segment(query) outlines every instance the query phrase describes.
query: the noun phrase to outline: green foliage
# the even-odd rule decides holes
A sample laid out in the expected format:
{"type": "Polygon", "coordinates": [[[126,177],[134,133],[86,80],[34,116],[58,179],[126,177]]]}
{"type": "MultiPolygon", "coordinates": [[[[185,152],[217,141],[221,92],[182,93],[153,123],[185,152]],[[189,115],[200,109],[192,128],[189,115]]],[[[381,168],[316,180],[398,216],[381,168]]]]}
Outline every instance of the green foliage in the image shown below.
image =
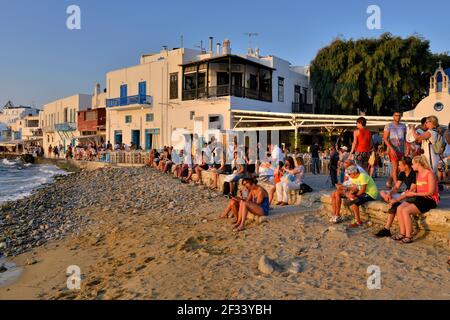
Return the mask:
{"type": "Polygon", "coordinates": [[[377,39],[368,39],[350,40],[336,39],[328,46],[320,50],[311,65],[311,80],[316,96],[317,109],[319,113],[340,114],[356,114],[357,110],[365,111],[367,115],[390,115],[394,109],[410,110],[427,94],[429,78],[437,66],[437,61],[441,60],[444,66],[450,67],[450,57],[448,53],[434,54],[430,52],[428,41],[417,35],[411,36],[407,38],[395,37],[386,32],[377,39]]]}

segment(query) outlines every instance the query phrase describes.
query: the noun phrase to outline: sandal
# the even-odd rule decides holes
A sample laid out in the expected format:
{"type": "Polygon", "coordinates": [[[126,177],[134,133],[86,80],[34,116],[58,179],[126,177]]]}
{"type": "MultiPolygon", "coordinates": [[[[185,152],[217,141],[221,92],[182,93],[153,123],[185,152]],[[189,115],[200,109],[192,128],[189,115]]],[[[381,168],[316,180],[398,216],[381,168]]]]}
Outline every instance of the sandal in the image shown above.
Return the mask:
{"type": "Polygon", "coordinates": [[[406,236],[401,234],[398,234],[394,235],[390,238],[393,240],[398,241],[402,241],[406,236]]]}
{"type": "Polygon", "coordinates": [[[404,237],[400,242],[403,244],[408,244],[413,242],[412,238],[410,237],[404,237]]]}

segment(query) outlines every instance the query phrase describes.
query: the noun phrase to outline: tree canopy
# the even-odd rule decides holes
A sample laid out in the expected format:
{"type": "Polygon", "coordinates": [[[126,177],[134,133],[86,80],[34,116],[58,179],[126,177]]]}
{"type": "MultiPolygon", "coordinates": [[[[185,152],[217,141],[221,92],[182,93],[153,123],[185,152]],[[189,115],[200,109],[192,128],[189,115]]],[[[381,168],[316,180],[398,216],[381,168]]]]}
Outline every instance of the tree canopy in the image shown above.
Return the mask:
{"type": "Polygon", "coordinates": [[[356,114],[357,110],[365,111],[367,115],[390,115],[394,109],[401,110],[409,110],[415,107],[427,94],[429,83],[429,78],[437,67],[437,61],[442,61],[443,67],[450,67],[450,57],[447,53],[431,54],[429,42],[421,37],[416,35],[405,38],[397,37],[386,32],[376,39],[368,39],[350,40],[336,39],[328,46],[320,50],[311,64],[311,80],[316,98],[316,112],[334,114],[356,114]]]}

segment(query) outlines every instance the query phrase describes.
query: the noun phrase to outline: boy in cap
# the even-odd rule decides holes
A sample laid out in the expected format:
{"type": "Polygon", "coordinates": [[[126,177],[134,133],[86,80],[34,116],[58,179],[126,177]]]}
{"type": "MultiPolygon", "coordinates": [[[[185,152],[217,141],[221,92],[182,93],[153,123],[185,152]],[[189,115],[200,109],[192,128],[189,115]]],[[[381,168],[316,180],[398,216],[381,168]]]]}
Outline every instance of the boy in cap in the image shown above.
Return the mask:
{"type": "Polygon", "coordinates": [[[347,172],[350,178],[352,184],[356,186],[358,190],[357,194],[352,194],[348,196],[350,206],[353,212],[355,218],[353,222],[348,226],[351,228],[355,228],[362,225],[361,219],[360,221],[359,207],[365,203],[376,200],[379,194],[378,189],[373,179],[366,173],[361,173],[356,166],[351,166],[347,168],[347,172]]]}

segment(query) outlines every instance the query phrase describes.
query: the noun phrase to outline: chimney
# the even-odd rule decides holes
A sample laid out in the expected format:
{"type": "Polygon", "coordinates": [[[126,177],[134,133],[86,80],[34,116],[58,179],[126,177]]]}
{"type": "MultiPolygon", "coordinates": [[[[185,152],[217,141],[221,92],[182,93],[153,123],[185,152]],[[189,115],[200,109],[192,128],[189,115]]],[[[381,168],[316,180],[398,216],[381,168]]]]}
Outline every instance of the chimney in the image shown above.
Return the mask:
{"type": "Polygon", "coordinates": [[[257,48],[255,50],[255,54],[258,58],[260,55],[260,50],[261,49],[257,48]]]}
{"type": "Polygon", "coordinates": [[[221,45],[222,44],[218,43],[216,45],[216,54],[219,55],[220,55],[221,51],[220,53],[221,49],[221,45]]]}
{"type": "Polygon", "coordinates": [[[209,37],[209,53],[212,54],[213,52],[213,37],[209,37]]]}
{"type": "Polygon", "coordinates": [[[252,54],[253,56],[253,49],[252,48],[248,48],[247,55],[251,56],[252,54]]]}
{"type": "Polygon", "coordinates": [[[96,95],[100,94],[101,89],[100,88],[100,84],[98,83],[95,84],[94,92],[94,96],[98,96],[96,95]]]}
{"type": "Polygon", "coordinates": [[[230,40],[226,39],[223,42],[223,54],[227,55],[231,54],[231,47],[230,40]]]}

